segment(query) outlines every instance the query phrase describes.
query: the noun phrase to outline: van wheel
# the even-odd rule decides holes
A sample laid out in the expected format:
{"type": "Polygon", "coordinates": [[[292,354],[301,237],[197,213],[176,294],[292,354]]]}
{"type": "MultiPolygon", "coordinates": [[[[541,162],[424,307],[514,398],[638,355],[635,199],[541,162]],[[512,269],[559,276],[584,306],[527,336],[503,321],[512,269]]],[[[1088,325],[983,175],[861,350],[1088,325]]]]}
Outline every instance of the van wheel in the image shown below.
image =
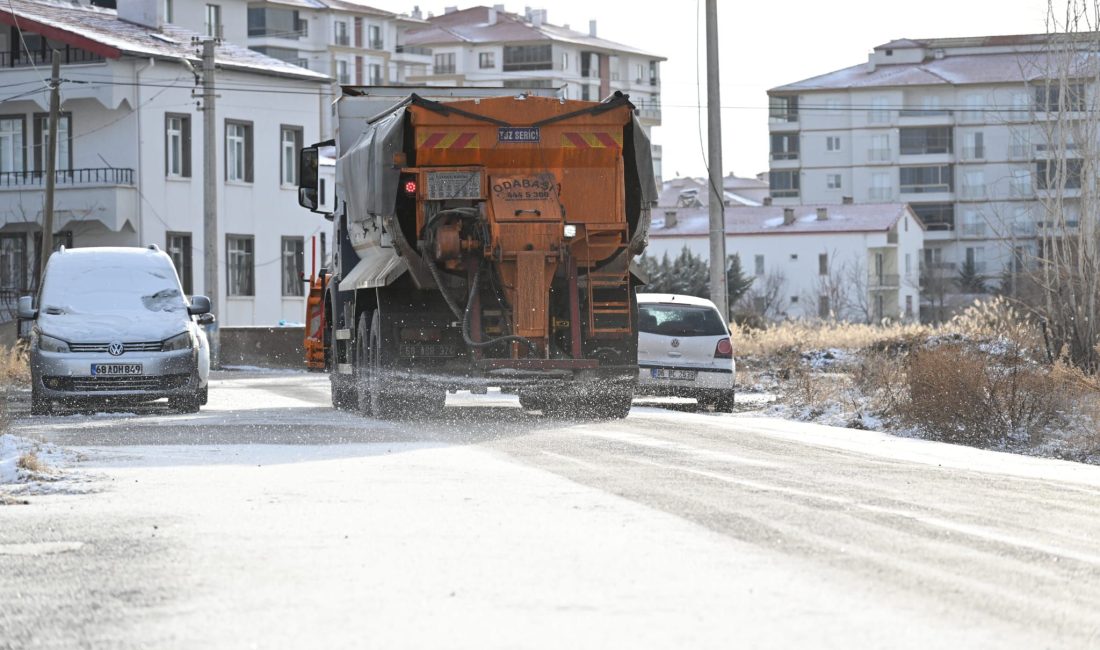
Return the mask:
{"type": "Polygon", "coordinates": [[[201,404],[201,396],[197,391],[195,395],[180,397],[170,397],[168,401],[168,406],[171,411],[178,413],[195,413],[199,412],[201,404]]]}

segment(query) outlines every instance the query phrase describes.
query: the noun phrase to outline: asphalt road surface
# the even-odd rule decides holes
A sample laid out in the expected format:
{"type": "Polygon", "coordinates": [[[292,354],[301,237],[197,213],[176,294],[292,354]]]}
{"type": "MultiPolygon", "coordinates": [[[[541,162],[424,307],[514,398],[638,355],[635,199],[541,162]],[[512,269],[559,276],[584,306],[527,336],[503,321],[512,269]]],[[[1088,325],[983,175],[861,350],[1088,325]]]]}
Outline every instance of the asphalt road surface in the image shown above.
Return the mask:
{"type": "Polygon", "coordinates": [[[386,423],[329,409],[326,380],[313,374],[221,374],[202,413],[192,416],[158,413],[76,415],[21,419],[11,433],[47,440],[80,453],[59,493],[28,496],[29,505],[0,506],[0,648],[774,648],[1100,648],[1100,467],[982,451],[866,432],[794,423],[750,413],[723,415],[637,405],[623,422],[583,422],[527,414],[508,396],[454,396],[441,420],[386,423]]]}

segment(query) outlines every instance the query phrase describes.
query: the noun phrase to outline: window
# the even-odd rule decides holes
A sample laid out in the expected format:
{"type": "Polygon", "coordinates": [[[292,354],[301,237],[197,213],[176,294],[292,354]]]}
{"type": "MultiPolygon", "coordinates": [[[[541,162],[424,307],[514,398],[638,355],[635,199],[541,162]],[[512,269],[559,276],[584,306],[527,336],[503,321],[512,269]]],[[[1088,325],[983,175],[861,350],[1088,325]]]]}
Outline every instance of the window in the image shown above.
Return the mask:
{"type": "Polygon", "coordinates": [[[586,101],[591,101],[591,93],[589,85],[581,85],[581,100],[586,101]]]}
{"type": "Polygon", "coordinates": [[[163,6],[164,12],[164,20],[166,23],[170,23],[174,22],[174,11],[173,0],[164,0],[163,6]]]}
{"type": "Polygon", "coordinates": [[[252,123],[226,120],[225,164],[226,168],[226,180],[238,182],[253,182],[253,163],[252,154],[253,148],[252,123]]]}
{"type": "Polygon", "coordinates": [[[871,200],[889,200],[893,199],[893,190],[888,172],[874,172],[871,176],[871,185],[869,193],[871,200]]]}
{"type": "Polygon", "coordinates": [[[985,197],[985,189],[984,172],[981,170],[968,170],[963,175],[961,193],[962,197],[972,199],[985,197]]]}
{"type": "Polygon", "coordinates": [[[14,233],[10,234],[0,234],[0,290],[20,292],[28,290],[27,277],[28,258],[27,253],[27,236],[23,233],[14,233]]]}
{"type": "Polygon", "coordinates": [[[1082,168],[1082,159],[1067,159],[1063,161],[1053,160],[1042,160],[1036,162],[1036,187],[1046,190],[1063,188],[1068,189],[1077,189],[1081,188],[1082,168]],[[1059,170],[1059,162],[1064,162],[1064,166],[1059,170]]]}
{"type": "Polygon", "coordinates": [[[205,35],[215,38],[222,38],[221,8],[220,5],[216,4],[205,4],[205,35]]]}
{"type": "Polygon", "coordinates": [[[937,166],[903,167],[899,169],[901,193],[953,192],[953,165],[937,165],[937,166]]]}
{"type": "Polygon", "coordinates": [[[774,122],[793,122],[798,120],[798,96],[769,96],[769,121],[774,122]]]}
{"type": "MultiPolygon", "coordinates": [[[[68,170],[72,168],[71,133],[71,113],[62,113],[59,118],[57,127],[58,145],[56,164],[56,170],[68,170]]],[[[34,156],[35,169],[39,171],[45,171],[47,167],[47,155],[49,144],[49,119],[48,114],[40,113],[34,116],[35,129],[34,156]]]]}
{"type": "Polygon", "coordinates": [[[985,96],[980,94],[971,94],[966,96],[965,101],[965,108],[962,117],[964,121],[972,123],[985,122],[985,96]]]}
{"type": "Polygon", "coordinates": [[[819,275],[824,276],[829,275],[828,262],[828,253],[819,254],[819,275]]]}
{"type": "Polygon", "coordinates": [[[639,84],[643,83],[646,77],[645,66],[642,64],[637,64],[634,66],[635,70],[635,83],[639,84]]]}
{"type": "Polygon", "coordinates": [[[166,238],[166,251],[172,260],[173,264],[180,279],[185,294],[189,295],[193,294],[192,248],[192,238],[191,233],[175,232],[168,232],[166,238]]]}
{"type": "Polygon", "coordinates": [[[757,276],[763,276],[765,273],[765,266],[764,264],[765,260],[764,255],[758,254],[754,256],[754,274],[757,276]]]}
{"type": "Polygon", "coordinates": [[[774,197],[798,197],[800,188],[800,175],[798,171],[772,171],[769,175],[770,194],[774,197]]]}
{"type": "Polygon", "coordinates": [[[381,31],[381,27],[377,25],[370,25],[368,28],[368,45],[369,49],[378,50],[383,50],[383,41],[381,31]]]}
{"type": "Polygon", "coordinates": [[[827,184],[827,189],[841,189],[842,185],[841,174],[826,174],[827,184]]]}
{"type": "Polygon", "coordinates": [[[913,317],[913,295],[905,295],[905,317],[913,317]]]}
{"type": "Polygon", "coordinates": [[[347,46],[351,43],[349,39],[348,25],[346,21],[338,20],[334,22],[334,45],[347,46]]]}
{"type": "Polygon", "coordinates": [[[282,296],[304,296],[304,239],[300,237],[282,237],[282,296]]]}
{"type": "Polygon", "coordinates": [[[165,117],[165,172],[167,177],[176,177],[187,178],[191,177],[191,141],[190,116],[186,115],[168,113],[165,117]]]}
{"type": "Polygon", "coordinates": [[[900,128],[899,133],[899,142],[900,154],[905,155],[946,154],[953,152],[952,127],[919,127],[917,128],[900,128]]]}
{"type": "Polygon", "coordinates": [[[455,65],[455,53],[442,53],[434,55],[434,64],[433,69],[435,74],[454,74],[456,70],[455,65]]]}
{"type": "Polygon", "coordinates": [[[1011,194],[1016,197],[1026,197],[1031,195],[1032,191],[1032,175],[1030,169],[1014,169],[1012,179],[1011,194]]]}
{"type": "Polygon", "coordinates": [[[1011,142],[1009,150],[1009,159],[1026,159],[1030,157],[1031,153],[1031,135],[1028,131],[1020,130],[1013,130],[1011,133],[1011,142]]]}
{"type": "Polygon", "coordinates": [[[248,36],[269,36],[288,39],[296,39],[308,35],[308,21],[301,19],[297,10],[272,7],[248,7],[248,36]]]}
{"type": "Polygon", "coordinates": [[[826,294],[819,297],[818,316],[823,319],[829,318],[831,310],[829,298],[826,294]]]}
{"type": "Polygon", "coordinates": [[[841,138],[838,136],[826,136],[826,150],[831,152],[840,151],[841,149],[841,138]]]}
{"type": "Polygon", "coordinates": [[[904,269],[907,276],[911,273],[911,254],[906,252],[904,259],[904,269]]]}
{"type": "Polygon", "coordinates": [[[608,66],[611,73],[611,81],[620,81],[620,60],[618,56],[613,55],[609,57],[608,66]]]}
{"type": "Polygon", "coordinates": [[[503,71],[548,70],[552,69],[552,46],[548,43],[543,45],[503,46],[503,71]]]}
{"type": "Polygon", "coordinates": [[[793,254],[790,254],[790,260],[793,261],[797,261],[799,255],[791,253],[793,254]]]}
{"type": "Polygon", "coordinates": [[[799,300],[799,296],[791,296],[789,300],[790,303],[793,304],[798,303],[799,300]]]}
{"type": "Polygon", "coordinates": [[[382,76],[382,66],[379,64],[370,64],[368,67],[368,83],[375,86],[383,84],[382,76]]]}
{"type": "Polygon", "coordinates": [[[868,153],[869,160],[873,162],[886,162],[890,161],[891,157],[889,142],[889,135],[885,134],[873,134],[871,137],[871,147],[868,153]]]}
{"type": "Polygon", "coordinates": [[[291,126],[281,125],[280,149],[281,161],[280,170],[281,184],[295,187],[298,183],[298,169],[299,153],[302,147],[303,135],[302,127],[291,126]]]}
{"type": "Polygon", "coordinates": [[[254,286],[254,241],[252,236],[236,235],[227,235],[227,296],[251,296],[255,295],[254,286]]]}
{"type": "Polygon", "coordinates": [[[891,120],[892,112],[889,108],[889,100],[885,97],[874,97],[871,103],[871,109],[868,114],[868,121],[872,123],[887,123],[891,120]]]}
{"type": "Polygon", "coordinates": [[[336,76],[340,84],[351,84],[348,67],[348,63],[346,60],[336,59],[336,76]]]}
{"type": "Polygon", "coordinates": [[[772,160],[797,160],[799,157],[799,145],[800,139],[797,133],[782,134],[779,133],[770,135],[772,160]]]}
{"type": "Polygon", "coordinates": [[[495,52],[481,52],[479,55],[479,69],[491,69],[495,67],[495,52]]]}
{"type": "Polygon", "coordinates": [[[26,122],[22,116],[0,118],[0,173],[21,172],[25,169],[24,131],[26,122]]]}
{"type": "Polygon", "coordinates": [[[967,247],[965,250],[965,260],[968,265],[973,265],[975,271],[982,274],[986,269],[986,264],[985,260],[984,247],[979,246],[977,247],[967,247]]]}
{"type": "Polygon", "coordinates": [[[964,134],[963,156],[965,159],[976,160],[985,158],[984,149],[984,133],[979,131],[977,132],[971,132],[964,134]]]}
{"type": "Polygon", "coordinates": [[[1085,85],[1081,83],[1074,83],[1062,85],[1056,81],[1034,88],[1034,107],[1037,112],[1082,111],[1085,107],[1085,85]]]}

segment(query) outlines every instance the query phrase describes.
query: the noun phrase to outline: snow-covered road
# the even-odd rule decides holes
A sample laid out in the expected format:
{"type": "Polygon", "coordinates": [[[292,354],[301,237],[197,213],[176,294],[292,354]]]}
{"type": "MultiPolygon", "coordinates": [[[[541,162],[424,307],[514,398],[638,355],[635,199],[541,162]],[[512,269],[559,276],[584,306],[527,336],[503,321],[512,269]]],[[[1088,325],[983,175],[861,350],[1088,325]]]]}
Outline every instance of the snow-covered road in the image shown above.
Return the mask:
{"type": "Polygon", "coordinates": [[[268,648],[375,647],[379,648],[978,647],[1100,647],[1100,467],[1016,456],[756,416],[695,413],[637,406],[624,422],[550,420],[522,412],[512,397],[459,395],[439,421],[387,423],[330,410],[325,378],[316,375],[226,373],[215,382],[209,407],[193,417],[158,413],[21,419],[11,433],[76,450],[66,473],[81,489],[29,496],[30,505],[0,506],[0,647],[268,648]]]}

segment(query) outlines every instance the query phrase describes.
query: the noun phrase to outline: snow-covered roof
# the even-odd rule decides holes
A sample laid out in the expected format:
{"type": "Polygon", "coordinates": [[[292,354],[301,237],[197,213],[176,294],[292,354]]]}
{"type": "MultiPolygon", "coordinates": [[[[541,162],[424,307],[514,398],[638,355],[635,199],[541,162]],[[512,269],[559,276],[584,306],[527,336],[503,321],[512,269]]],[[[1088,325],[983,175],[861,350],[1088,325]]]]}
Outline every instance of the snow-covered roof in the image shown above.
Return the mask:
{"type": "MultiPolygon", "coordinates": [[[[39,34],[95,53],[112,60],[127,55],[179,61],[183,58],[195,63],[200,61],[199,49],[191,40],[203,35],[174,25],[166,25],[158,29],[120,20],[115,10],[70,2],[43,0],[9,0],[0,4],[0,23],[15,25],[25,31],[39,34]]],[[[239,45],[223,42],[217,45],[215,52],[216,64],[220,68],[295,78],[308,81],[329,82],[329,77],[267,56],[239,45]]]]}
{"type": "MultiPolygon", "coordinates": [[[[672,207],[683,205],[682,199],[693,199],[703,206],[708,205],[710,196],[707,178],[674,178],[663,183],[658,198],[658,205],[672,207]]],[[[732,188],[742,188],[756,193],[763,192],[764,196],[770,191],[768,184],[754,179],[742,179],[729,176],[723,178],[723,193],[725,205],[750,206],[760,206],[761,202],[743,192],[732,191],[732,188]]]]}
{"type": "MultiPolygon", "coordinates": [[[[776,206],[742,207],[725,210],[725,230],[728,235],[759,235],[887,232],[907,214],[920,229],[923,225],[907,204],[897,203],[878,204],[817,204],[793,206],[776,206]],[[789,225],[785,223],[785,209],[793,209],[794,219],[789,225]],[[819,207],[825,210],[826,218],[821,220],[818,216],[819,207]]],[[[698,208],[655,208],[653,215],[653,225],[648,233],[651,238],[709,236],[709,213],[706,207],[698,208]],[[667,212],[675,212],[675,225],[665,228],[667,212]]]]}
{"type": "Polygon", "coordinates": [[[713,302],[704,298],[679,294],[657,293],[637,293],[636,298],[638,304],[657,304],[664,303],[668,304],[675,303],[706,307],[716,308],[713,302]]]}
{"type": "Polygon", "coordinates": [[[537,26],[523,17],[513,13],[496,11],[496,23],[490,24],[490,8],[483,5],[428,18],[429,27],[409,32],[404,42],[411,46],[441,45],[459,43],[490,43],[536,41],[565,42],[603,51],[632,53],[663,61],[665,57],[652,54],[636,48],[563,27],[544,22],[537,26]]]}
{"type": "Polygon", "coordinates": [[[1086,75],[1100,63],[1100,55],[1083,47],[1072,54],[1076,60],[1066,61],[1069,45],[1043,46],[1045,35],[1007,36],[917,40],[901,39],[876,47],[870,62],[856,65],[770,89],[769,94],[819,90],[841,90],[862,88],[1017,83],[1047,78],[1053,70],[1063,69],[1076,70],[1086,75]],[[924,49],[922,60],[912,62],[885,60],[887,50],[907,50],[924,49]]]}

